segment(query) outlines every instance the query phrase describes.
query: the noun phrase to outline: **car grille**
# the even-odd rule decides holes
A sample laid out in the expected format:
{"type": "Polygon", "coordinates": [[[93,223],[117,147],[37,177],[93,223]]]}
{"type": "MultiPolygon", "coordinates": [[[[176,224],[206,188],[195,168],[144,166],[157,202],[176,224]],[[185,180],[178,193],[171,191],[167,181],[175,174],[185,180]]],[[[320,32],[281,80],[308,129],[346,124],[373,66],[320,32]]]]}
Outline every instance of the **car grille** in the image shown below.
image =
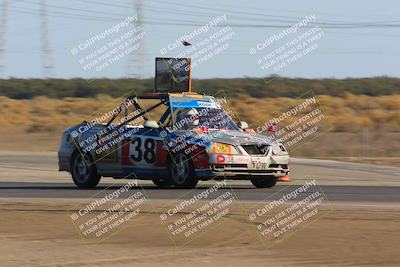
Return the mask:
{"type": "Polygon", "coordinates": [[[269,167],[272,168],[277,168],[288,169],[288,165],[286,164],[270,164],[269,167]]]}
{"type": "Polygon", "coordinates": [[[215,164],[215,166],[214,164],[215,168],[247,168],[247,164],[215,164]]]}
{"type": "Polygon", "coordinates": [[[269,145],[262,145],[254,144],[252,145],[242,145],[243,149],[250,155],[263,155],[267,154],[269,147],[269,145]]]}

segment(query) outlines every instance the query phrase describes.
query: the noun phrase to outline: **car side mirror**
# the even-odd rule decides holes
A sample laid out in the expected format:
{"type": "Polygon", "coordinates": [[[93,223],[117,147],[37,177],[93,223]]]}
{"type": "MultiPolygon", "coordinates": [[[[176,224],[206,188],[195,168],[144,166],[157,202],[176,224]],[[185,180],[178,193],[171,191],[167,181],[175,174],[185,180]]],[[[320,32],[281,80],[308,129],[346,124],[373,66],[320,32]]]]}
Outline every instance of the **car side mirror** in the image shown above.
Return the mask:
{"type": "Polygon", "coordinates": [[[240,121],[238,124],[238,127],[243,130],[250,128],[249,127],[248,123],[244,121],[240,121]]]}
{"type": "Polygon", "coordinates": [[[145,121],[143,126],[147,128],[158,129],[159,127],[158,123],[156,121],[152,120],[147,120],[145,121]]]}

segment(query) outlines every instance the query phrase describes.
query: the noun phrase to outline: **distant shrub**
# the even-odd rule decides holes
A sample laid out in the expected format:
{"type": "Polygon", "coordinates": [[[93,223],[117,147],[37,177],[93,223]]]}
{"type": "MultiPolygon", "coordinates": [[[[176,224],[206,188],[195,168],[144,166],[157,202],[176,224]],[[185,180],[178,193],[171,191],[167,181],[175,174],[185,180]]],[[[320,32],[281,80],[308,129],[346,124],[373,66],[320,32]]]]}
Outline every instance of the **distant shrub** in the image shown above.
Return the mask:
{"type": "MultiPolygon", "coordinates": [[[[264,78],[209,79],[193,79],[193,87],[196,92],[210,94],[214,94],[223,89],[229,96],[247,95],[253,98],[278,97],[299,97],[310,90],[320,95],[344,96],[346,92],[356,95],[376,96],[385,95],[400,94],[400,79],[388,77],[380,77],[356,79],[352,78],[344,79],[309,79],[274,77],[268,77],[264,78]]],[[[88,81],[84,79],[51,79],[47,80],[33,79],[8,79],[6,80],[0,80],[0,95],[15,99],[31,99],[38,96],[46,96],[50,98],[64,98],[68,97],[89,98],[95,97],[98,95],[107,95],[113,97],[119,97],[146,91],[153,91],[154,79],[97,79],[88,81]]]]}

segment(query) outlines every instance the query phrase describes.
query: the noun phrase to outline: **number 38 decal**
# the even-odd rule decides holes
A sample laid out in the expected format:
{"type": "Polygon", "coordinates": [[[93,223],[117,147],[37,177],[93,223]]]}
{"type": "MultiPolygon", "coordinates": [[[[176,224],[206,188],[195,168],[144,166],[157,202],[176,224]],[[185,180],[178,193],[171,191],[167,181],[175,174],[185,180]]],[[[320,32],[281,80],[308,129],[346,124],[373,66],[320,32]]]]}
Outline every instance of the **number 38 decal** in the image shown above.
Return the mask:
{"type": "Polygon", "coordinates": [[[141,137],[135,137],[130,143],[130,147],[129,151],[131,159],[136,162],[140,162],[150,164],[154,164],[156,160],[156,142],[155,140],[151,138],[141,137]]]}

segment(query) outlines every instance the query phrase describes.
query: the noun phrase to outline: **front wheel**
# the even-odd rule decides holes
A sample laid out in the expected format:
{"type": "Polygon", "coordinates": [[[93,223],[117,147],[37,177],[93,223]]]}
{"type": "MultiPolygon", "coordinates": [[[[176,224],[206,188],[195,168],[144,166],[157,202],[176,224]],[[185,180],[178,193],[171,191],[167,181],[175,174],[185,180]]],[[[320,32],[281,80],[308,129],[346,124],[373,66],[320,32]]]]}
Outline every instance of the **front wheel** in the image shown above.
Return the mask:
{"type": "Polygon", "coordinates": [[[251,179],[251,183],[257,188],[270,188],[276,185],[277,182],[277,178],[273,176],[269,177],[267,177],[253,178],[251,179]]]}
{"type": "Polygon", "coordinates": [[[95,165],[89,156],[85,154],[77,153],[73,156],[72,162],[71,171],[72,178],[75,184],[79,188],[93,188],[99,183],[101,176],[98,175],[96,170],[95,165]]]}
{"type": "Polygon", "coordinates": [[[174,155],[170,163],[170,169],[169,167],[170,175],[170,180],[173,185],[177,188],[193,188],[197,185],[198,181],[194,173],[194,168],[191,160],[186,154],[182,153],[177,153],[179,154],[174,155]]]}

